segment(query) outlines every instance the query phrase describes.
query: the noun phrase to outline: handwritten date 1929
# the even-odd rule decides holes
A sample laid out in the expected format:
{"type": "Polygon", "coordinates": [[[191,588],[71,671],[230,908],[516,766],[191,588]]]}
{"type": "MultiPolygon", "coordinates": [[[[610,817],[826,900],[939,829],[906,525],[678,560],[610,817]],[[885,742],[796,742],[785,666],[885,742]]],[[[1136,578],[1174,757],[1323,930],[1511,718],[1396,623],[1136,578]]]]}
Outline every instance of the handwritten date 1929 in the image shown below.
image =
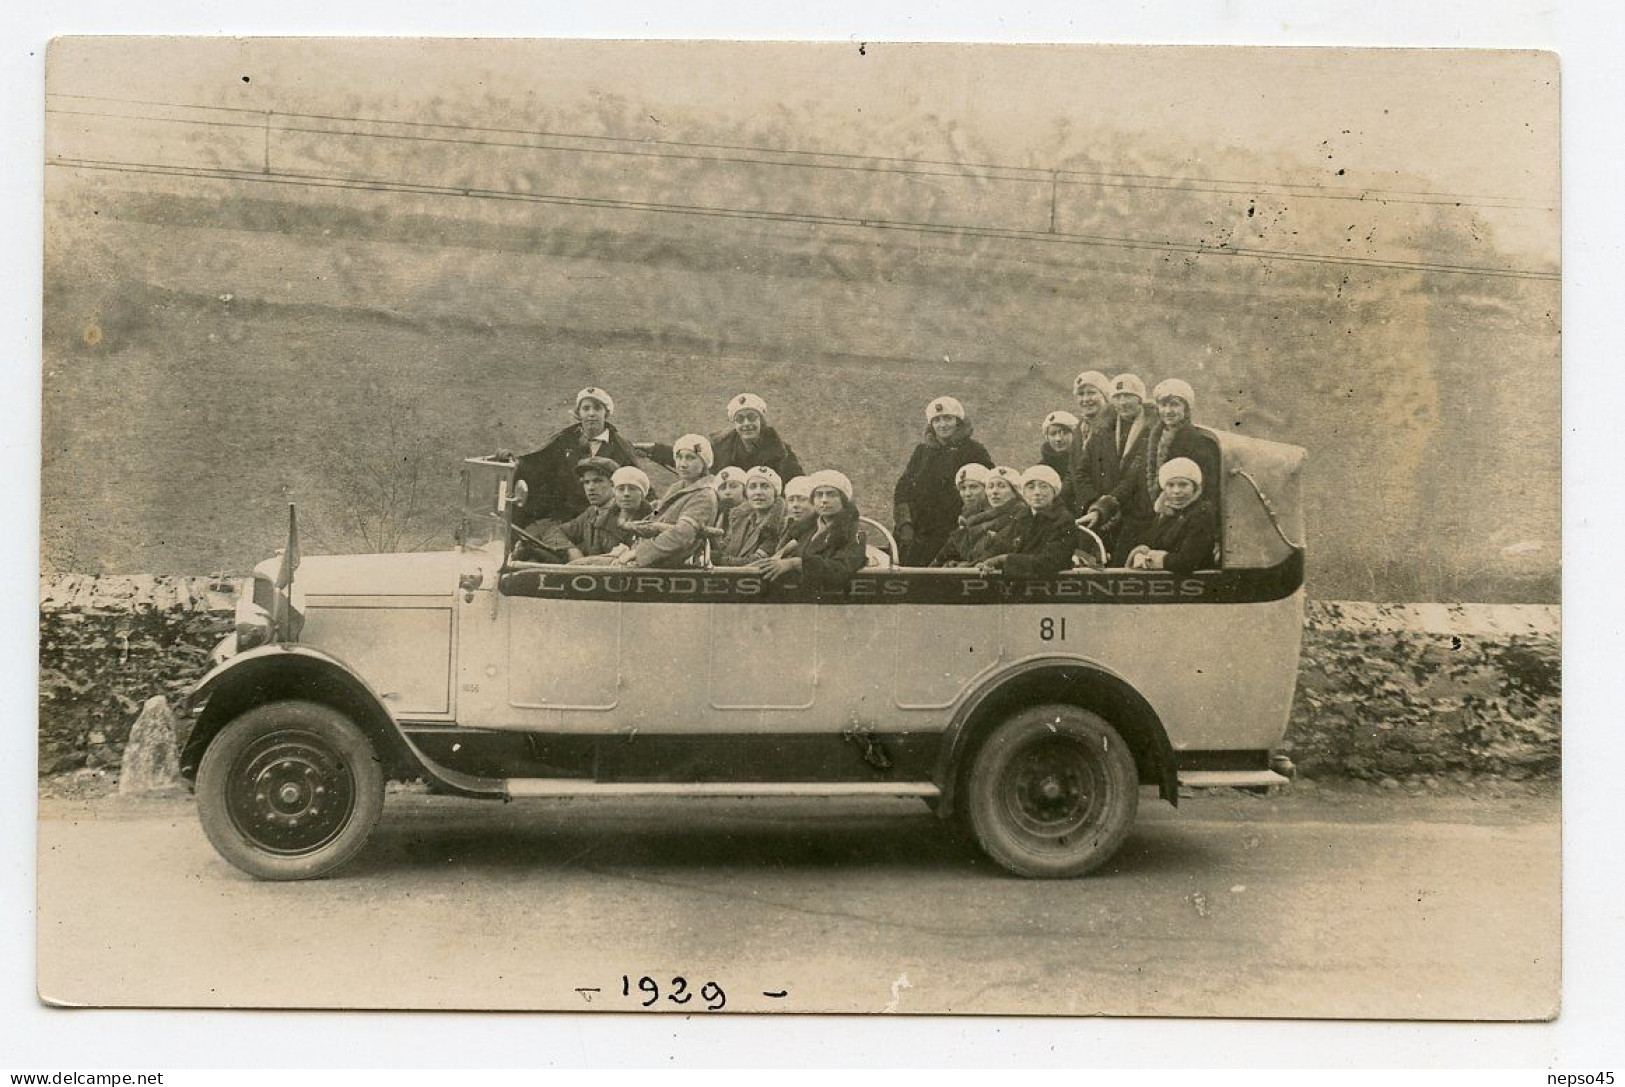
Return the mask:
{"type": "MultiPolygon", "coordinates": [[[[717,982],[708,980],[699,986],[697,993],[690,990],[690,984],[686,978],[679,976],[669,979],[664,996],[665,1000],[676,1005],[689,1005],[709,1011],[723,1010],[727,1003],[726,993],[717,982]]],[[[640,1006],[650,1009],[662,999],[661,983],[646,975],[633,980],[628,974],[621,976],[621,995],[639,1000],[640,1006]]]]}

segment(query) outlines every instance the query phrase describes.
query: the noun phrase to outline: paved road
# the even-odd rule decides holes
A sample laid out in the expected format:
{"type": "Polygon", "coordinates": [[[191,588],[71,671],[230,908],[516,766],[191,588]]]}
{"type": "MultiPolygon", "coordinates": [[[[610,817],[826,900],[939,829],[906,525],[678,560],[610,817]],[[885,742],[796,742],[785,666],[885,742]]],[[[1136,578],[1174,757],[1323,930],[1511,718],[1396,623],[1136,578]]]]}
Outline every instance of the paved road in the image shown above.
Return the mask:
{"type": "MultiPolygon", "coordinates": [[[[1383,797],[1327,793],[1267,799],[1230,794],[1186,800],[1178,811],[1150,800],[1120,856],[1095,877],[1065,883],[1010,879],[951,838],[917,802],[649,801],[493,804],[393,794],[373,843],[352,865],[328,880],[293,884],[256,883],[216,858],[188,801],[42,801],[40,829],[40,993],[66,1003],[125,1005],[631,1009],[643,995],[621,997],[621,974],[719,982],[730,1010],[1512,1018],[1552,1015],[1558,991],[1560,841],[1557,798],[1383,797]]],[[[662,995],[661,1010],[696,1013],[705,1000],[672,1005],[662,995]]]]}

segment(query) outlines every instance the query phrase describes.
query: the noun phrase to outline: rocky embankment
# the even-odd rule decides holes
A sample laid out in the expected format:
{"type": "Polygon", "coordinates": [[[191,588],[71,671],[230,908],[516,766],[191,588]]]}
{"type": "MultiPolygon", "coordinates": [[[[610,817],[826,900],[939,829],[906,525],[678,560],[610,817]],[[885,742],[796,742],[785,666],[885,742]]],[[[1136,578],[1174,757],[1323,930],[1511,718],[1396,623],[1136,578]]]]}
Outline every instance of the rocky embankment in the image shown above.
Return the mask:
{"type": "MultiPolygon", "coordinates": [[[[1560,750],[1560,610],[1554,606],[1403,604],[1316,602],[1309,605],[1296,702],[1284,748],[1308,777],[1347,777],[1382,783],[1447,781],[1465,776],[1492,775],[1516,780],[1557,776],[1560,750]]],[[[88,768],[117,771],[129,731],[146,699],[161,694],[172,704],[205,671],[207,652],[230,626],[234,583],[216,578],[63,576],[41,580],[39,772],[50,776],[88,768]]]]}

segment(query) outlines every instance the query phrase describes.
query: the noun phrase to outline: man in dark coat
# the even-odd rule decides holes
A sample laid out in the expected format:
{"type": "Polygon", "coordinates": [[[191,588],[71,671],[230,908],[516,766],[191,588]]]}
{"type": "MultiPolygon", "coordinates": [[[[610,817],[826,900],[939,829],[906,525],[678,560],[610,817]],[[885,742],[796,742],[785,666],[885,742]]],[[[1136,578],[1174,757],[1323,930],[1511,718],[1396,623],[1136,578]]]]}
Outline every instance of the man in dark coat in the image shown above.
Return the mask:
{"type": "Polygon", "coordinates": [[[1076,497],[1088,523],[1111,547],[1115,541],[1133,544],[1133,534],[1143,531],[1151,516],[1149,499],[1142,506],[1135,501],[1139,491],[1132,483],[1143,474],[1146,437],[1155,415],[1145,407],[1145,385],[1136,374],[1120,374],[1111,380],[1113,418],[1092,433],[1075,488],[1076,497]]]}
{"type": "MultiPolygon", "coordinates": [[[[734,397],[727,406],[730,427],[709,436],[715,460],[712,471],[719,472],[726,467],[736,467],[744,471],[760,466],[771,468],[783,482],[804,475],[802,466],[793,450],[767,421],[767,405],[761,397],[747,392],[734,397]]],[[[671,467],[671,447],[653,443],[638,445],[657,463],[671,467]]]]}
{"type": "Polygon", "coordinates": [[[597,554],[609,551],[614,545],[588,551],[588,543],[597,541],[597,530],[601,522],[615,514],[611,478],[619,466],[607,458],[589,456],[576,465],[576,476],[587,504],[583,511],[564,523],[545,518],[525,524],[515,535],[513,556],[516,560],[555,563],[567,562],[584,554],[597,554]]]}
{"type": "Polygon", "coordinates": [[[901,550],[900,565],[927,567],[941,550],[949,535],[957,528],[962,502],[955,482],[959,468],[972,462],[990,468],[994,465],[986,448],[972,437],[972,428],[962,404],[951,396],[933,399],[926,408],[927,424],[924,438],[916,447],[894,490],[894,532],[901,550]]]}
{"type": "Polygon", "coordinates": [[[576,476],[576,467],[583,459],[602,456],[619,466],[635,464],[636,457],[633,447],[608,420],[614,409],[613,399],[603,389],[588,387],[577,394],[573,413],[577,422],[557,432],[540,449],[518,457],[516,479],[525,483],[528,489],[526,500],[515,513],[515,523],[526,524],[545,519],[560,523],[571,520],[589,505],[576,476]]]}
{"type": "MultiPolygon", "coordinates": [[[[629,522],[640,522],[653,515],[646,497],[651,485],[647,475],[635,466],[617,466],[607,458],[585,458],[577,468],[589,506],[571,520],[562,524],[549,521],[539,522],[529,530],[540,542],[544,556],[536,561],[574,562],[587,557],[611,554],[619,548],[635,546],[638,538],[624,526],[629,522]],[[608,490],[613,496],[606,501],[601,495],[608,490]]],[[[516,548],[516,558],[526,558],[516,548]]]]}
{"type": "Polygon", "coordinates": [[[1059,500],[1061,481],[1058,473],[1048,466],[1038,465],[1023,473],[1023,496],[1027,507],[1025,513],[1018,518],[1008,538],[1009,551],[982,561],[978,568],[983,572],[1025,577],[1048,577],[1070,568],[1078,542],[1078,532],[1071,513],[1059,500]]]}

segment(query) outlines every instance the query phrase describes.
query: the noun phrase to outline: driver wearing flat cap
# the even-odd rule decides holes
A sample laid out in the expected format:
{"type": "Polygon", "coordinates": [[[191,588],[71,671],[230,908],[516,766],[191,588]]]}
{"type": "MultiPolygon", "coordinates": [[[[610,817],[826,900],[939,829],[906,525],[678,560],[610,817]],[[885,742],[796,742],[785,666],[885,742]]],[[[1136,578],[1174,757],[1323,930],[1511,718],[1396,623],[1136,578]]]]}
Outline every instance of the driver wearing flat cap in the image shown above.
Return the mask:
{"type": "Polygon", "coordinates": [[[517,531],[513,556],[516,560],[561,563],[592,555],[605,554],[633,538],[620,527],[623,518],[614,500],[613,478],[621,466],[606,456],[585,457],[577,463],[575,473],[587,504],[586,508],[568,521],[561,523],[545,518],[528,523],[517,531]]]}

